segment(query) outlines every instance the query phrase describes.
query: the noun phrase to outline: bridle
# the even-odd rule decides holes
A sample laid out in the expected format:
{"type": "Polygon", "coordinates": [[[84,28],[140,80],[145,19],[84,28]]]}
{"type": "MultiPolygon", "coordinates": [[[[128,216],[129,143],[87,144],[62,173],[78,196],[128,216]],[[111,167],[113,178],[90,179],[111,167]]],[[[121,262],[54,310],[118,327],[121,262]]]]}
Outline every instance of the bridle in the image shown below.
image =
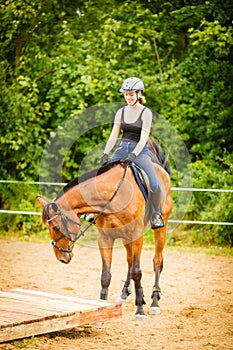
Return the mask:
{"type": "Polygon", "coordinates": [[[57,238],[51,241],[51,245],[55,248],[64,253],[68,253],[70,254],[72,253],[72,249],[70,248],[70,244],[70,243],[74,243],[82,236],[84,236],[84,234],[95,222],[104,212],[110,204],[116,195],[120,188],[124,180],[126,173],[127,167],[125,167],[124,172],[120,181],[115,191],[112,196],[104,206],[93,221],[89,223],[89,225],[79,232],[79,233],[76,237],[76,233],[70,231],[69,226],[69,222],[73,223],[81,228],[82,224],[81,223],[70,218],[65,214],[64,214],[62,210],[57,204],[54,199],[46,205],[44,209],[47,216],[48,218],[49,216],[49,207],[52,206],[54,211],[57,213],[52,217],[48,219],[47,218],[47,223],[51,222],[55,219],[60,216],[61,218],[62,223],[65,228],[65,233],[62,232],[60,226],[56,226],[54,229],[58,232],[61,232],[61,233],[61,235],[57,238]],[[69,248],[67,249],[57,246],[57,242],[64,238],[68,238],[69,242],[68,247],[69,245],[69,248]],[[75,235],[75,238],[72,238],[72,235],[75,235]]]}
{"type": "Polygon", "coordinates": [[[49,207],[51,204],[57,213],[53,217],[48,219],[47,222],[51,222],[55,219],[60,216],[61,218],[62,223],[65,228],[65,233],[62,232],[60,226],[56,226],[54,229],[58,232],[61,232],[61,233],[61,235],[57,238],[51,241],[51,245],[57,249],[62,252],[71,254],[73,250],[69,249],[65,249],[56,245],[56,243],[60,240],[64,238],[68,238],[69,240],[69,246],[71,242],[74,243],[85,233],[82,231],[76,236],[76,234],[76,233],[70,231],[69,226],[69,222],[70,222],[77,225],[77,226],[81,227],[81,223],[70,218],[66,215],[65,215],[60,207],[56,204],[54,200],[53,200],[45,206],[45,210],[48,217],[49,215],[49,207]],[[72,239],[72,235],[74,235],[77,237],[73,238],[72,239]]]}

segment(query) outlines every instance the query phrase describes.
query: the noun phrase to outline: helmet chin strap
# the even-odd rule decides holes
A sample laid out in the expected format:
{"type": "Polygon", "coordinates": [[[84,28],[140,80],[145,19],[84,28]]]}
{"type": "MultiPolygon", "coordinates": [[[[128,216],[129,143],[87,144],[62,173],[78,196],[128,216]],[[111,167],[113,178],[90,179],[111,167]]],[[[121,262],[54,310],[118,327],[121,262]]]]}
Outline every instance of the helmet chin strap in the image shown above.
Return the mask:
{"type": "Polygon", "coordinates": [[[139,100],[138,96],[138,92],[136,90],[136,94],[137,98],[134,104],[132,105],[135,105],[139,100]]]}

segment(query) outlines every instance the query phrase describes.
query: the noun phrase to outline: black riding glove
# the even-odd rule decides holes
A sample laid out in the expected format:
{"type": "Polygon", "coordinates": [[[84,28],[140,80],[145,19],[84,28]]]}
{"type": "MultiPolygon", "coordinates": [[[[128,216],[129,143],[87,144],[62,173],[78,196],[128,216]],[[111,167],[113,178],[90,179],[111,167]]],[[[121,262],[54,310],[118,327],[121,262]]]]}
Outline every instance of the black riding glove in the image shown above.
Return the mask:
{"type": "Polygon", "coordinates": [[[108,158],[108,154],[104,153],[101,158],[100,163],[101,166],[103,166],[107,164],[109,159],[108,158]]]}
{"type": "Polygon", "coordinates": [[[133,153],[129,153],[129,154],[125,160],[124,161],[124,166],[127,167],[131,165],[134,161],[136,157],[137,156],[133,153]]]}

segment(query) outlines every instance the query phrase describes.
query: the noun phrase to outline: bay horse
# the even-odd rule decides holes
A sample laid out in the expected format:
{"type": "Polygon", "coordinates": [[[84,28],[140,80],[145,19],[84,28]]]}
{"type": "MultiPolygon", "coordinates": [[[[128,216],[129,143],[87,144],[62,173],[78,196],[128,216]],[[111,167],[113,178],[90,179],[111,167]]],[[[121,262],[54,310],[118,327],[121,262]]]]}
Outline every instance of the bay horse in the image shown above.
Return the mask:
{"type": "MultiPolygon", "coordinates": [[[[111,268],[113,248],[115,239],[121,238],[126,250],[128,267],[127,277],[120,298],[121,303],[125,301],[131,292],[130,285],[132,280],[134,281],[136,310],[135,319],[142,319],[146,318],[143,307],[145,303],[141,281],[142,273],[140,265],[140,260],[143,243],[143,233],[149,225],[150,211],[145,198],[140,189],[130,168],[125,168],[121,162],[101,168],[99,172],[93,171],[69,182],[57,196],[55,200],[49,202],[40,196],[36,197],[43,208],[42,219],[47,225],[52,239],[52,243],[55,255],[58,260],[66,264],[70,262],[73,255],[72,251],[75,243],[84,233],[81,228],[81,222],[80,217],[84,214],[93,213],[95,218],[94,222],[98,230],[98,244],[102,260],[101,287],[100,298],[106,300],[111,279],[111,268]]],[[[153,161],[155,170],[163,192],[163,199],[161,204],[162,212],[166,225],[172,209],[170,175],[170,168],[168,160],[152,138],[148,142],[149,150],[153,161]]],[[[154,229],[155,250],[153,262],[155,276],[152,294],[152,301],[149,312],[151,314],[160,314],[159,301],[161,292],[159,284],[160,275],[163,268],[163,251],[166,239],[166,227],[154,229]]]]}

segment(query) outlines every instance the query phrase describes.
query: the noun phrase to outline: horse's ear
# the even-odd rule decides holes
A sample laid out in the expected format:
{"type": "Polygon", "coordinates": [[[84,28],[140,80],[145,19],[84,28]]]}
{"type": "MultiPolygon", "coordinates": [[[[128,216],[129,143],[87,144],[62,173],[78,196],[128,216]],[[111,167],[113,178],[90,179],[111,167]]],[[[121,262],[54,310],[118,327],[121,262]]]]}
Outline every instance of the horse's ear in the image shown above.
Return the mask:
{"type": "Polygon", "coordinates": [[[51,203],[53,211],[56,212],[58,211],[58,207],[56,203],[52,201],[51,203]]]}
{"type": "Polygon", "coordinates": [[[38,196],[36,197],[38,201],[42,207],[45,207],[46,203],[47,205],[48,203],[45,199],[40,196],[38,196]]]}

